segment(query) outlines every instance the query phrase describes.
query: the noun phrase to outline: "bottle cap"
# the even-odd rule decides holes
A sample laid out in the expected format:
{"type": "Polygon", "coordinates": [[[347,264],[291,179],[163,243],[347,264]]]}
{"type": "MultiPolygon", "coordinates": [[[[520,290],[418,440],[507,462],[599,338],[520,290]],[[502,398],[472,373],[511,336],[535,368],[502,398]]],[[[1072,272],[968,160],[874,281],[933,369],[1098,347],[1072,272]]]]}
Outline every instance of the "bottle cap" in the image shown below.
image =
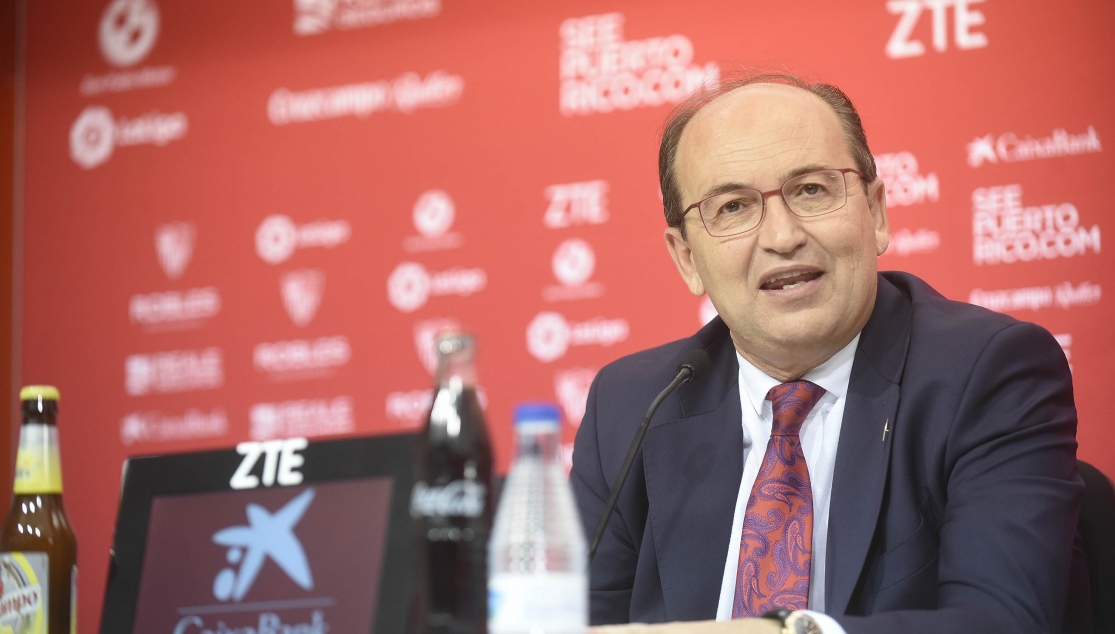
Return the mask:
{"type": "Polygon", "coordinates": [[[517,405],[514,411],[514,420],[516,426],[525,425],[551,425],[555,427],[559,427],[561,418],[559,409],[555,404],[548,402],[528,402],[517,405]]]}
{"type": "Polygon", "coordinates": [[[472,348],[474,344],[474,339],[471,333],[458,329],[457,328],[443,330],[436,335],[436,348],[438,353],[442,355],[449,355],[468,348],[472,348]]]}
{"type": "Polygon", "coordinates": [[[19,395],[21,401],[42,399],[47,400],[60,401],[60,393],[56,387],[47,385],[31,385],[21,388],[19,395]]]}

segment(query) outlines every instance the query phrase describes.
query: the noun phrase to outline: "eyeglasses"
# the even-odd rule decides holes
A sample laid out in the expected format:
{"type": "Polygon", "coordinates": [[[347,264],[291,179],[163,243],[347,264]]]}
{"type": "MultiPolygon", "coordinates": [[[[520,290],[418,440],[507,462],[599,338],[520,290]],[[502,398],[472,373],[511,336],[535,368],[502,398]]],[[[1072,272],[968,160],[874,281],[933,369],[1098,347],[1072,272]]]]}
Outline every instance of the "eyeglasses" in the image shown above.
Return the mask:
{"type": "Polygon", "coordinates": [[[686,208],[683,216],[695,208],[699,210],[702,222],[710,235],[714,237],[726,237],[745,233],[758,227],[765,214],[765,201],[768,196],[780,193],[788,209],[799,217],[808,218],[830,213],[843,207],[847,201],[846,173],[854,173],[866,181],[863,174],[857,170],[846,168],[821,170],[805,173],[789,179],[778,189],[763,192],[752,188],[740,188],[712,195],[686,208]]]}

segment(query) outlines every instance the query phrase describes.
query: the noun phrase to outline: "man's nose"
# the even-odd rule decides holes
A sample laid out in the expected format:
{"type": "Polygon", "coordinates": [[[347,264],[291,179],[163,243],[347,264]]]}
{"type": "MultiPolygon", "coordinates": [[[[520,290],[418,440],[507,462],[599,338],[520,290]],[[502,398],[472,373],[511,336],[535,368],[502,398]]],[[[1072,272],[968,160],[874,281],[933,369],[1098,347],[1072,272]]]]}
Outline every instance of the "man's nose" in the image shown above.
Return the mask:
{"type": "Polygon", "coordinates": [[[785,254],[791,252],[804,244],[806,240],[806,234],[803,229],[801,218],[792,212],[787,206],[784,199],[780,193],[772,193],[765,201],[766,209],[759,231],[758,242],[760,247],[766,250],[785,254]]]}

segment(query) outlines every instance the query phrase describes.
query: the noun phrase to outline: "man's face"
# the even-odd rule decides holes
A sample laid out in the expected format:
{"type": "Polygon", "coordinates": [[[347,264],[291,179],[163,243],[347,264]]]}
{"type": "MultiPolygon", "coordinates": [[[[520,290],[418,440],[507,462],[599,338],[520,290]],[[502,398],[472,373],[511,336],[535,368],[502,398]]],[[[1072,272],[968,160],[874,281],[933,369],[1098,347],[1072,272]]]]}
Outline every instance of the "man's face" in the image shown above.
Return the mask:
{"type": "MultiPolygon", "coordinates": [[[[708,235],[695,208],[685,216],[686,238],[675,228],[667,229],[666,240],[680,273],[694,295],[706,293],[731,330],[737,349],[762,369],[777,368],[795,376],[826,360],[861,331],[873,308],[877,282],[877,258],[886,248],[889,240],[882,180],[866,185],[857,174],[846,174],[848,197],[843,209],[809,219],[793,215],[779,194],[766,198],[766,213],[760,225],[748,233],[721,239],[708,235]]],[[[767,191],[779,188],[789,178],[803,170],[856,167],[837,115],[824,101],[805,90],[774,84],[756,84],[733,91],[707,104],[687,125],[680,140],[674,166],[685,206],[705,198],[715,188],[730,184],[767,191]]]]}

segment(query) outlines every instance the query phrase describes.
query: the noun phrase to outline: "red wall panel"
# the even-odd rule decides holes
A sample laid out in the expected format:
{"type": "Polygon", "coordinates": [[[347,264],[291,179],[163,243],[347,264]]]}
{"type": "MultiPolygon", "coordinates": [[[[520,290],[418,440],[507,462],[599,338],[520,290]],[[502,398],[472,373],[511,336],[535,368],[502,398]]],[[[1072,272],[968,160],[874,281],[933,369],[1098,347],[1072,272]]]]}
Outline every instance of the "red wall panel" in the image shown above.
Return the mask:
{"type": "Polygon", "coordinates": [[[96,628],[122,460],[129,455],[222,446],[266,436],[386,433],[419,425],[431,376],[420,349],[438,323],[457,322],[478,332],[480,374],[502,466],[510,459],[510,408],[527,398],[559,399],[575,419],[594,369],[621,355],[687,335],[702,324],[702,300],[688,295],[665,252],[656,170],[657,133],[673,101],[702,82],[755,66],[788,70],[841,85],[858,105],[889,190],[893,245],[879,266],[918,273],[949,297],[981,303],[1043,325],[1057,335],[1072,362],[1080,417],[1080,456],[1115,474],[1103,396],[1115,357],[1115,340],[1102,291],[1115,281],[1100,238],[1113,213],[1109,188],[1115,91],[1115,10],[1108,2],[871,0],[848,7],[826,2],[572,2],[544,4],[445,0],[299,0],[294,3],[112,0],[78,4],[27,3],[23,380],[58,384],[63,393],[62,435],[67,505],[82,544],[80,628],[96,628]]]}

